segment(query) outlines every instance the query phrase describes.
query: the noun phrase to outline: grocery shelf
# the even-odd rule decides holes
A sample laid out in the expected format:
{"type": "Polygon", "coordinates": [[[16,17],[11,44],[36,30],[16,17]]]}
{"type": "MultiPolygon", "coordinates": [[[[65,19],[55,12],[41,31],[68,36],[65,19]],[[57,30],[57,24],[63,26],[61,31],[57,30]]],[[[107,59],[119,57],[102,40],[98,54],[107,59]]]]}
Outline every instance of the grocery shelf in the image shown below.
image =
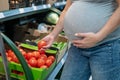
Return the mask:
{"type": "Polygon", "coordinates": [[[66,3],[66,1],[62,1],[64,2],[58,2],[54,3],[54,6],[57,7],[64,6],[66,3]]]}
{"type": "MultiPolygon", "coordinates": [[[[58,10],[54,8],[57,8],[65,5],[67,3],[64,1],[62,2],[58,2],[54,3],[54,6],[52,6],[49,4],[44,4],[42,5],[29,7],[16,9],[6,11],[0,12],[0,23],[7,21],[8,21],[19,18],[32,15],[35,14],[41,13],[47,11],[51,10],[58,13],[58,14],[62,13],[58,10]]],[[[54,80],[56,76],[57,75],[64,64],[65,61],[68,53],[66,52],[68,51],[66,51],[61,59],[57,64],[54,69],[49,75],[47,79],[48,80],[54,80]]]]}
{"type": "MultiPolygon", "coordinates": [[[[15,9],[6,11],[0,12],[0,22],[4,22],[5,21],[14,19],[26,16],[38,13],[43,12],[50,9],[52,6],[49,4],[42,4],[44,5],[35,6],[23,8],[15,9]]],[[[62,2],[58,2],[54,3],[54,7],[56,8],[62,6],[63,6],[67,3],[64,1],[62,2]]]]}
{"type": "Polygon", "coordinates": [[[22,17],[34,14],[42,12],[47,10],[50,9],[51,5],[49,4],[45,4],[43,5],[35,6],[23,8],[16,9],[2,12],[0,12],[0,22],[2,22],[13,19],[22,17]]]}

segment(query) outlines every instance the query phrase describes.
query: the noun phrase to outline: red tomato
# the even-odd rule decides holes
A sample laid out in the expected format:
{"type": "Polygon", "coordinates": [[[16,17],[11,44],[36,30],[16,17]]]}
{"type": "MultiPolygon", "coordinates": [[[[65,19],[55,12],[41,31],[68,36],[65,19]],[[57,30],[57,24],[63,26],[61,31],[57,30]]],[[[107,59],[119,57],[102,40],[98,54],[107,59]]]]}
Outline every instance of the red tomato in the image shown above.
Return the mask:
{"type": "Polygon", "coordinates": [[[11,50],[7,50],[8,53],[14,52],[11,50]]]}
{"type": "Polygon", "coordinates": [[[42,47],[47,45],[48,44],[44,41],[42,40],[38,42],[38,49],[41,49],[42,47]]]}
{"type": "Polygon", "coordinates": [[[14,62],[19,63],[19,62],[18,58],[14,55],[11,60],[14,62]]]}
{"type": "Polygon", "coordinates": [[[28,62],[30,66],[35,67],[37,66],[37,60],[33,57],[31,58],[30,58],[28,62]]]}
{"type": "Polygon", "coordinates": [[[41,54],[40,57],[41,59],[46,60],[47,60],[47,55],[45,54],[41,54]]]}
{"type": "Polygon", "coordinates": [[[21,53],[24,57],[26,54],[26,52],[25,51],[21,51],[21,53]]]}
{"type": "Polygon", "coordinates": [[[43,65],[45,64],[45,60],[39,58],[37,61],[37,67],[39,67],[39,68],[43,65]]]}
{"type": "Polygon", "coordinates": [[[27,54],[28,53],[24,54],[24,57],[27,61],[28,59],[27,58],[27,54]]]}
{"type": "Polygon", "coordinates": [[[33,55],[36,59],[40,58],[40,53],[38,51],[34,51],[33,54],[33,55]]]}
{"type": "Polygon", "coordinates": [[[23,72],[19,72],[19,75],[23,76],[25,74],[23,72]]]}
{"type": "Polygon", "coordinates": [[[15,55],[14,52],[8,52],[8,56],[11,57],[13,57],[15,55]]]}
{"type": "Polygon", "coordinates": [[[29,60],[32,56],[33,58],[33,53],[32,52],[28,52],[27,54],[26,52],[26,59],[29,60]]]}
{"type": "Polygon", "coordinates": [[[50,67],[52,63],[52,60],[51,59],[47,59],[45,63],[48,67],[50,67]]]}
{"type": "Polygon", "coordinates": [[[53,63],[55,59],[55,57],[51,55],[52,56],[50,56],[47,58],[52,60],[53,63]]]}
{"type": "Polygon", "coordinates": [[[12,57],[7,57],[7,60],[10,61],[12,60],[12,57]]]}
{"type": "Polygon", "coordinates": [[[44,49],[40,49],[39,52],[41,54],[45,54],[45,50],[44,49]]]}
{"type": "Polygon", "coordinates": [[[17,74],[18,74],[18,71],[16,70],[12,70],[12,73],[17,74]]]}
{"type": "Polygon", "coordinates": [[[48,68],[47,65],[43,65],[39,68],[48,68]]]}

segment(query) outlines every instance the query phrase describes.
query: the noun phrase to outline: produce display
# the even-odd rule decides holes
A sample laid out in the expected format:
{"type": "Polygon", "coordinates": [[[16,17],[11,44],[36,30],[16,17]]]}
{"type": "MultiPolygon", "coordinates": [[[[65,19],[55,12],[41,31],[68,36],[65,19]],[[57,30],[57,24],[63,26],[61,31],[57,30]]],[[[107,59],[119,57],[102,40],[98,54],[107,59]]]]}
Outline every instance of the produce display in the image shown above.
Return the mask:
{"type": "MultiPolygon", "coordinates": [[[[58,57],[61,58],[58,56],[63,49],[66,50],[67,43],[67,39],[60,37],[62,39],[59,39],[55,42],[53,44],[50,48],[45,50],[41,48],[46,45],[48,45],[43,41],[41,41],[37,42],[37,46],[32,45],[24,43],[21,43],[25,40],[29,37],[31,41],[37,38],[38,36],[35,35],[34,37],[33,32],[35,31],[31,31],[28,35],[27,31],[29,31],[25,28],[28,28],[29,25],[26,25],[26,22],[23,24],[15,26],[15,30],[13,37],[15,38],[11,37],[13,41],[17,41],[20,42],[20,44],[16,46],[14,42],[13,42],[6,36],[2,34],[2,37],[4,41],[8,48],[7,49],[5,45],[6,51],[6,56],[4,57],[7,57],[8,63],[7,67],[9,67],[9,76],[12,77],[13,77],[19,80],[45,80],[52,71],[57,64],[58,57]],[[16,36],[14,36],[15,35],[16,33],[16,36]],[[18,32],[19,31],[21,32],[18,32]]],[[[48,13],[44,19],[44,21],[50,24],[47,28],[50,31],[52,31],[59,18],[59,14],[55,11],[51,11],[53,12],[48,13]]],[[[4,62],[3,57],[0,53],[0,75],[6,75],[5,72],[6,74],[3,63],[4,62]]],[[[40,39],[42,35],[43,36],[41,32],[39,36],[40,37],[40,39]]],[[[35,22],[37,23],[37,19],[35,22]]],[[[32,25],[31,25],[32,27],[34,26],[32,25]]],[[[31,28],[30,26],[29,28],[31,28]]],[[[9,34],[8,35],[9,37],[9,34]]],[[[63,53],[64,55],[64,52],[63,53]]]]}
{"type": "MultiPolygon", "coordinates": [[[[34,80],[44,80],[52,70],[55,67],[58,56],[58,51],[59,51],[65,48],[66,45],[67,47],[67,42],[54,42],[51,48],[47,49],[46,50],[42,48],[44,46],[48,44],[44,41],[40,41],[42,40],[38,41],[37,46],[32,45],[24,43],[22,43],[17,47],[19,51],[20,51],[22,55],[25,59],[28,65],[31,69],[33,74],[34,80]]],[[[14,52],[10,49],[8,49],[10,48],[6,49],[6,55],[9,62],[10,69],[11,73],[11,76],[17,78],[17,79],[21,79],[26,80],[25,77],[25,75],[20,63],[14,52]]],[[[0,56],[0,66],[2,61],[1,57],[0,56]]],[[[1,75],[1,71],[0,69],[0,73],[1,75]]]]}
{"type": "MultiPolygon", "coordinates": [[[[45,45],[40,44],[42,45],[38,44],[40,45],[39,50],[32,50],[25,48],[24,48],[20,46],[17,47],[19,51],[20,51],[22,55],[25,59],[28,65],[32,71],[34,79],[35,80],[39,80],[37,79],[44,80],[46,77],[51,71],[55,66],[56,64],[56,57],[53,55],[47,55],[44,49],[42,49],[42,47],[45,45]],[[41,47],[41,50],[40,48],[41,47]]],[[[20,63],[14,52],[10,49],[8,49],[10,48],[6,49],[6,55],[8,62],[9,60],[9,64],[11,75],[11,77],[16,77],[14,78],[26,80],[25,77],[25,75],[20,63]]],[[[1,73],[4,74],[4,71],[2,71],[3,67],[0,68],[2,68],[0,71],[0,75],[1,73]]],[[[2,59],[0,56],[0,65],[3,66],[1,65],[2,63],[2,59]]]]}
{"type": "MultiPolygon", "coordinates": [[[[28,52],[21,48],[19,48],[20,51],[24,57],[26,61],[30,67],[41,68],[49,68],[47,67],[51,66],[51,64],[55,61],[55,57],[52,55],[46,56],[48,55],[46,55],[44,50],[34,51],[28,51],[28,52]]],[[[19,61],[12,50],[6,50],[6,53],[8,61],[9,61],[12,62],[10,61],[14,62],[19,63],[19,61]]]]}
{"type": "MultiPolygon", "coordinates": [[[[37,42],[37,46],[25,43],[20,43],[17,47],[20,52],[22,55],[22,56],[25,60],[27,64],[31,70],[33,75],[34,80],[45,80],[45,79],[50,73],[54,68],[57,63],[56,63],[58,58],[59,52],[63,50],[65,48],[66,50],[67,43],[67,39],[63,38],[60,37],[57,42],[56,40],[49,49],[43,49],[42,47],[48,44],[44,41],[40,40],[37,42]]],[[[12,77],[19,79],[26,80],[26,77],[23,69],[22,68],[22,67],[19,61],[14,52],[10,48],[6,48],[6,54],[9,64],[8,63],[10,70],[11,74],[11,78],[12,77]]],[[[0,70],[0,74],[4,74],[2,65],[2,59],[0,56],[0,64],[1,68],[0,70]]]]}
{"type": "MultiPolygon", "coordinates": [[[[46,50],[41,48],[46,45],[48,44],[46,42],[41,40],[41,42],[40,40],[37,44],[39,45],[34,48],[38,48],[38,50],[34,49],[36,50],[31,50],[28,48],[18,47],[19,50],[23,56],[30,67],[41,68],[49,68],[51,65],[55,60],[55,56],[53,55],[47,55],[46,52],[46,50]]],[[[14,53],[11,49],[7,50],[6,49],[6,54],[8,61],[12,61],[18,63],[19,63],[19,61],[14,53]]],[[[49,50],[47,50],[48,54],[49,52],[49,50]]],[[[28,44],[27,46],[29,46],[28,44]]],[[[50,51],[52,51],[51,49],[50,51]]]]}

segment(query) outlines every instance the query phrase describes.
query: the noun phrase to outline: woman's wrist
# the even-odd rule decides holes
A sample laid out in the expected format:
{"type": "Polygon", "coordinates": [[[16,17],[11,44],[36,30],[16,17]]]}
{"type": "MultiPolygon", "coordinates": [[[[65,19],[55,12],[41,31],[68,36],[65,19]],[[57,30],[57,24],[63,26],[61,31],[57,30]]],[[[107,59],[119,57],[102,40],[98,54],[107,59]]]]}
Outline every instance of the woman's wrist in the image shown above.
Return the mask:
{"type": "Polygon", "coordinates": [[[96,35],[99,41],[103,40],[107,35],[108,34],[103,33],[105,32],[100,31],[96,33],[96,35]]]}
{"type": "Polygon", "coordinates": [[[56,38],[58,34],[54,32],[51,32],[49,35],[53,37],[55,39],[56,38]]]}

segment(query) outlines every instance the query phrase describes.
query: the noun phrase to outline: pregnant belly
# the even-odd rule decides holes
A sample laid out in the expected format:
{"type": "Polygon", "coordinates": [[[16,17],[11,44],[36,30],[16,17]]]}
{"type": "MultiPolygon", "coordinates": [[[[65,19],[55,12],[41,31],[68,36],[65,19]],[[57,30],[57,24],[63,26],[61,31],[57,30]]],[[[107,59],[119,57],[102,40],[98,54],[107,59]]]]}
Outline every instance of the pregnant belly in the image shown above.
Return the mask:
{"type": "Polygon", "coordinates": [[[66,14],[64,21],[64,28],[66,36],[68,36],[68,37],[70,40],[76,38],[75,36],[74,38],[74,34],[80,32],[80,33],[83,32],[81,33],[89,32],[93,32],[95,33],[99,31],[105,24],[109,18],[112,14],[113,10],[110,5],[111,5],[110,3],[104,4],[98,4],[97,2],[97,4],[85,2],[80,2],[80,1],[78,2],[74,2],[69,9],[66,14]]]}

